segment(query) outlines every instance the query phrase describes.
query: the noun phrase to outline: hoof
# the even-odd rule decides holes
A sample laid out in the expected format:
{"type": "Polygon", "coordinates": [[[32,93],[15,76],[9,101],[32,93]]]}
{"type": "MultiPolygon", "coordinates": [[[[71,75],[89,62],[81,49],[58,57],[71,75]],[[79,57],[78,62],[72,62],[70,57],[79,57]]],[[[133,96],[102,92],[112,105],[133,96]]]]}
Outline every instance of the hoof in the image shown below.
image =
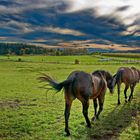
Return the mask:
{"type": "Polygon", "coordinates": [[[87,127],[90,128],[91,128],[91,124],[88,124],[87,127]]]}
{"type": "Polygon", "coordinates": [[[91,121],[96,121],[96,117],[92,117],[91,121]]]}
{"type": "Polygon", "coordinates": [[[100,119],[98,116],[97,120],[99,121],[100,119]]]}
{"type": "Polygon", "coordinates": [[[127,103],[127,99],[125,99],[125,103],[127,103]]]}
{"type": "Polygon", "coordinates": [[[66,136],[69,137],[70,135],[70,133],[67,133],[66,136]]]}
{"type": "Polygon", "coordinates": [[[70,133],[68,129],[65,129],[66,135],[66,136],[70,136],[70,133]]]}
{"type": "Polygon", "coordinates": [[[119,105],[122,103],[118,102],[118,106],[119,105]]]}

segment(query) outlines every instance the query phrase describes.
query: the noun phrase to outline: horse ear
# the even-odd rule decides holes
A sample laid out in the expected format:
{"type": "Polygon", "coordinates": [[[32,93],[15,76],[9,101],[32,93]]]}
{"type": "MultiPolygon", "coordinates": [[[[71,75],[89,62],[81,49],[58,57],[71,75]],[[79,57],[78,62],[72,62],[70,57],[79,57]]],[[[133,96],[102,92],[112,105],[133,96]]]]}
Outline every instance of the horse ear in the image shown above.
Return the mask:
{"type": "Polygon", "coordinates": [[[117,75],[116,74],[112,76],[114,77],[113,78],[117,75]]]}

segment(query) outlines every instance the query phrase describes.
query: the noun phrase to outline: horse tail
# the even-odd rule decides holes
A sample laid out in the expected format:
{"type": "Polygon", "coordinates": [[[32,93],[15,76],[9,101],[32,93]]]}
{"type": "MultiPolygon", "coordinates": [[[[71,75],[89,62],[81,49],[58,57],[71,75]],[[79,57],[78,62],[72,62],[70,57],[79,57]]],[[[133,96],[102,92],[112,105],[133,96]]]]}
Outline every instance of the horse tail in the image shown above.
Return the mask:
{"type": "Polygon", "coordinates": [[[64,80],[64,81],[59,83],[54,80],[54,79],[49,76],[45,74],[42,74],[44,75],[40,77],[37,79],[41,81],[39,82],[46,82],[54,89],[58,92],[61,91],[62,88],[69,85],[72,81],[73,80],[64,80]]]}

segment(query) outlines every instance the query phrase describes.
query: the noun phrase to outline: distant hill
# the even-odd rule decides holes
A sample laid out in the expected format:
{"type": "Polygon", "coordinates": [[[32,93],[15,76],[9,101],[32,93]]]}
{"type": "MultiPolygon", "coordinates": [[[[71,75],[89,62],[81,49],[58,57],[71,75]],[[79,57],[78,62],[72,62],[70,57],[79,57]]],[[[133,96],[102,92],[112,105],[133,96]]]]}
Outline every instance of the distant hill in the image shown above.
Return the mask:
{"type": "Polygon", "coordinates": [[[89,42],[75,42],[70,43],[66,43],[60,44],[58,46],[54,46],[41,44],[33,44],[15,43],[0,43],[0,55],[25,55],[25,54],[29,55],[33,55],[33,54],[37,55],[41,54],[46,55],[80,55],[84,54],[101,53],[105,53],[110,52],[108,53],[115,52],[124,52],[129,53],[127,52],[136,53],[140,53],[140,49],[136,49],[130,48],[126,46],[126,49],[123,48],[125,47],[117,46],[113,46],[101,44],[88,44],[89,42]]]}
{"type": "Polygon", "coordinates": [[[20,43],[22,44],[14,43],[0,43],[0,55],[13,55],[11,54],[16,55],[31,54],[41,54],[45,53],[45,49],[44,48],[31,45],[24,44],[20,43]]]}
{"type": "Polygon", "coordinates": [[[0,55],[35,55],[33,54],[38,55],[42,54],[45,55],[75,55],[79,54],[80,55],[84,54],[88,54],[88,50],[85,48],[76,48],[78,49],[70,48],[59,48],[59,46],[56,48],[47,47],[39,46],[31,44],[15,43],[0,43],[0,55]]]}

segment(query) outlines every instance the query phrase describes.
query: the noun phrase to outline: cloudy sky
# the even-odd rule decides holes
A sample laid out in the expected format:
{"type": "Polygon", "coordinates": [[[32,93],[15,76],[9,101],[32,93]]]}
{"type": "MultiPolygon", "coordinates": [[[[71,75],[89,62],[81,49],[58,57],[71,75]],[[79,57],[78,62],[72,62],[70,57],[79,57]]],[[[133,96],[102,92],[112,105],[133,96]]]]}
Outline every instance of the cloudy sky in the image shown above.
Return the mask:
{"type": "Polygon", "coordinates": [[[139,9],[140,1],[138,0],[0,0],[0,42],[27,42],[32,43],[53,44],[57,44],[65,42],[74,41],[78,41],[89,40],[94,43],[111,44],[117,44],[128,45],[132,47],[140,47],[140,7],[139,9]]]}

